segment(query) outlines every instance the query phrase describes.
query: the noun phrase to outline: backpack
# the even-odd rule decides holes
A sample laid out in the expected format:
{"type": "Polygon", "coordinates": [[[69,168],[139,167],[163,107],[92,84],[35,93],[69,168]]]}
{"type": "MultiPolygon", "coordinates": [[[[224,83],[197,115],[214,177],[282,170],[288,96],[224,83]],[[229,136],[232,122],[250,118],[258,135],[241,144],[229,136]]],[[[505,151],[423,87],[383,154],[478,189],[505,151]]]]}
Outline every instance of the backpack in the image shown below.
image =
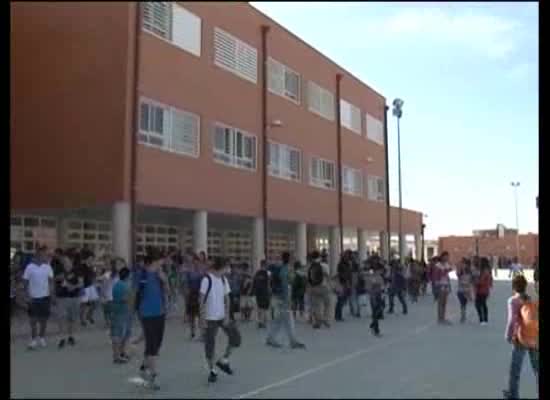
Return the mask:
{"type": "Polygon", "coordinates": [[[301,293],[305,292],[306,284],[306,280],[304,276],[300,274],[295,274],[292,287],[293,287],[293,292],[301,294],[301,293]]]}
{"type": "Polygon", "coordinates": [[[265,270],[259,270],[256,274],[254,278],[253,285],[253,290],[254,294],[259,295],[267,295],[269,292],[269,279],[268,272],[265,270]]]}
{"type": "Polygon", "coordinates": [[[321,285],[323,282],[324,275],[322,265],[318,262],[316,261],[312,263],[308,272],[308,280],[311,286],[315,287],[321,285]]]}
{"type": "MultiPolygon", "coordinates": [[[[210,274],[207,273],[203,276],[207,279],[208,283],[207,289],[204,295],[203,302],[203,304],[206,304],[208,297],[212,287],[212,279],[210,275],[210,274]]],[[[224,285],[228,285],[228,283],[225,277],[226,276],[222,276],[222,281],[224,285]]]]}
{"type": "Polygon", "coordinates": [[[533,349],[538,349],[539,339],[539,328],[538,301],[533,301],[529,298],[527,298],[520,307],[519,314],[519,325],[517,331],[517,336],[519,343],[528,348],[533,349]]]}
{"type": "Polygon", "coordinates": [[[281,267],[280,266],[272,265],[269,269],[271,273],[271,284],[272,292],[274,295],[281,294],[283,290],[282,285],[280,274],[281,267]]]}

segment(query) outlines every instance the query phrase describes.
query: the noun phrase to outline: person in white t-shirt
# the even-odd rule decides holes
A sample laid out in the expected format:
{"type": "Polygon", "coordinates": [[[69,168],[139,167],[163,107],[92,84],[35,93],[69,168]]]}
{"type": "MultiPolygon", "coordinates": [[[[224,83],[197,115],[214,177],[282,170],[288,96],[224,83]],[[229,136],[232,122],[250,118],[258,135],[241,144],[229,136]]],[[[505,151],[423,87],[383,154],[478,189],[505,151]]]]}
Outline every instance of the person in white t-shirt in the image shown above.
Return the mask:
{"type": "Polygon", "coordinates": [[[30,319],[31,331],[31,340],[28,346],[29,349],[35,349],[39,343],[41,347],[46,347],[45,335],[47,324],[50,314],[51,301],[55,302],[55,298],[49,298],[54,295],[55,291],[53,290],[54,278],[53,270],[48,261],[47,252],[47,247],[40,247],[37,252],[34,259],[24,270],[23,278],[27,295],[28,311],[30,319]],[[39,332],[37,332],[37,326],[39,326],[39,332]]]}
{"type": "Polygon", "coordinates": [[[222,259],[218,258],[214,262],[212,268],[203,278],[201,282],[199,299],[200,305],[200,319],[204,332],[205,353],[209,369],[209,374],[208,381],[212,383],[217,381],[217,375],[216,366],[224,372],[230,375],[234,374],[229,362],[229,357],[234,347],[240,346],[241,337],[233,322],[232,324],[229,319],[229,308],[230,304],[229,297],[230,289],[228,281],[223,275],[225,265],[222,259]],[[216,337],[220,327],[228,337],[228,343],[223,357],[214,364],[216,337]]]}
{"type": "Polygon", "coordinates": [[[512,264],[510,266],[509,278],[513,278],[517,275],[519,274],[523,274],[523,268],[521,264],[519,262],[517,257],[514,257],[513,260],[512,264]]]}

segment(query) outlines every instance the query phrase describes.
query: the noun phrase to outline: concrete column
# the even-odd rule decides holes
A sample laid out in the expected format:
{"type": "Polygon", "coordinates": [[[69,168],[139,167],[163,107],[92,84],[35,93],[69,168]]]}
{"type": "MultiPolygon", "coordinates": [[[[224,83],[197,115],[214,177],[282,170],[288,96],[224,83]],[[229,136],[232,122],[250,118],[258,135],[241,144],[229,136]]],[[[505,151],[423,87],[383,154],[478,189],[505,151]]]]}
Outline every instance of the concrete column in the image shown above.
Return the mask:
{"type": "Polygon", "coordinates": [[[307,224],[303,222],[298,222],[296,225],[296,259],[303,265],[305,265],[307,260],[307,224]]]}
{"type": "Polygon", "coordinates": [[[403,262],[408,256],[409,250],[408,252],[407,239],[407,235],[404,233],[403,232],[401,240],[399,240],[400,251],[401,255],[401,261],[403,262]]]}
{"type": "Polygon", "coordinates": [[[57,228],[56,232],[57,238],[57,247],[60,248],[66,248],[66,226],[66,222],[65,218],[61,217],[57,217],[57,228]]]}
{"type": "Polygon", "coordinates": [[[208,215],[206,211],[195,211],[193,215],[193,251],[198,254],[203,250],[206,254],[208,250],[208,223],[207,221],[208,215]]]}
{"type": "Polygon", "coordinates": [[[264,246],[263,235],[263,219],[259,217],[256,217],[253,222],[252,248],[252,265],[254,270],[259,269],[261,260],[266,258],[264,246]]]}
{"type": "Polygon", "coordinates": [[[127,263],[131,263],[131,223],[130,206],[129,202],[117,202],[113,205],[112,214],[112,232],[113,252],[115,256],[123,258],[127,263]]]}
{"type": "Polygon", "coordinates": [[[416,234],[418,235],[415,235],[415,259],[419,261],[422,259],[423,248],[422,247],[422,237],[420,234],[416,234]]]}
{"type": "Polygon", "coordinates": [[[357,234],[358,246],[358,250],[361,262],[367,259],[367,245],[366,243],[367,239],[367,234],[366,230],[362,229],[358,229],[357,234]]]}
{"type": "Polygon", "coordinates": [[[340,242],[339,227],[330,227],[329,248],[329,265],[331,273],[331,276],[335,274],[337,270],[337,266],[340,256],[341,249],[340,248],[340,242]]]}
{"type": "Polygon", "coordinates": [[[388,233],[384,231],[380,231],[379,235],[380,247],[380,255],[383,259],[387,259],[389,254],[390,248],[389,250],[387,240],[388,236],[388,233]]]}
{"type": "Polygon", "coordinates": [[[317,249],[316,242],[316,233],[315,226],[313,225],[307,225],[307,250],[308,252],[312,252],[314,250],[320,250],[321,249],[317,249]]]}

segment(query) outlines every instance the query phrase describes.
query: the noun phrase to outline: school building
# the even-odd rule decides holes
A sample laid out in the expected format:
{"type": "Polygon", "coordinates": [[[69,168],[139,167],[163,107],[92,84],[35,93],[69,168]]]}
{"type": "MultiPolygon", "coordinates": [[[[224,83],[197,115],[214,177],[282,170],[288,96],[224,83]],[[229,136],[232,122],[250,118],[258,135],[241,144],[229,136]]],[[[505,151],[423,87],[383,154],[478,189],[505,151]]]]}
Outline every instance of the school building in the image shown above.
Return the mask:
{"type": "MultiPolygon", "coordinates": [[[[268,258],[288,249],[304,262],[308,249],[328,247],[333,268],[340,251],[340,220],[343,226],[344,246],[359,250],[364,257],[368,250],[386,251],[386,153],[384,129],[387,99],[246,2],[108,2],[19,2],[11,4],[11,75],[10,156],[11,248],[32,251],[38,243],[111,251],[129,260],[132,249],[130,231],[135,228],[135,251],[142,254],[146,245],[207,251],[210,256],[222,255],[257,265],[267,249],[268,258]],[[267,216],[268,248],[264,249],[264,216],[267,216]]],[[[422,213],[403,209],[403,229],[412,253],[421,254],[422,213]]],[[[398,231],[398,209],[391,207],[390,235],[395,241],[398,231]]]]}

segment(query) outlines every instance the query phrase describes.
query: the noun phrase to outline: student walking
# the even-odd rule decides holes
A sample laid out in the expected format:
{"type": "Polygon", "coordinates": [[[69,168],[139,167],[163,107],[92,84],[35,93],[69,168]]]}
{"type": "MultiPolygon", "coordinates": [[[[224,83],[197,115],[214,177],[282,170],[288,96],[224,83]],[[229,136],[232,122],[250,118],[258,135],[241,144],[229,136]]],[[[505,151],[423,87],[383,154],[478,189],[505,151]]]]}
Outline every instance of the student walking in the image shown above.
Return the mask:
{"type": "Polygon", "coordinates": [[[390,274],[389,297],[389,308],[388,313],[391,314],[394,312],[394,299],[396,295],[402,307],[402,313],[406,315],[408,312],[406,300],[405,295],[407,287],[407,281],[404,274],[403,268],[398,260],[392,260],[390,268],[390,274]]]}
{"type": "Polygon", "coordinates": [[[294,264],[294,277],[292,281],[292,288],[291,292],[292,300],[292,309],[294,318],[295,320],[299,314],[300,319],[304,317],[305,307],[305,297],[307,282],[306,274],[305,273],[304,268],[298,260],[294,264]]]}
{"type": "Polygon", "coordinates": [[[337,296],[337,301],[335,307],[335,321],[343,321],[342,311],[345,304],[348,301],[352,284],[352,274],[351,253],[349,250],[344,252],[338,265],[336,283],[338,289],[336,294],[337,296]]]}
{"type": "Polygon", "coordinates": [[[458,283],[457,296],[459,300],[460,304],[461,314],[460,322],[463,323],[466,321],[467,310],[467,306],[468,302],[472,300],[473,279],[472,274],[471,268],[471,264],[469,259],[464,259],[462,264],[457,270],[458,283]]]}
{"type": "Polygon", "coordinates": [[[77,274],[69,257],[61,256],[60,261],[64,269],[60,274],[56,276],[56,290],[58,301],[58,305],[61,312],[60,318],[61,334],[62,337],[58,343],[58,349],[64,348],[66,343],[73,347],[76,343],[74,336],[74,324],[78,322],[80,302],[78,298],[83,287],[83,277],[77,274]]]}
{"type": "Polygon", "coordinates": [[[372,321],[369,327],[373,335],[377,337],[381,336],[379,324],[380,319],[382,319],[383,309],[384,306],[382,296],[384,284],[383,271],[383,267],[375,261],[370,261],[368,268],[368,273],[366,279],[367,290],[370,295],[370,301],[372,316],[372,321]]]}
{"type": "Polygon", "coordinates": [[[258,328],[261,329],[266,328],[267,320],[267,314],[270,307],[270,296],[271,298],[269,279],[269,273],[267,269],[267,264],[265,260],[262,260],[260,264],[260,269],[255,273],[253,281],[253,293],[256,299],[257,312],[258,328]]]}
{"type": "Polygon", "coordinates": [[[229,315],[230,303],[230,287],[228,281],[223,275],[225,265],[221,258],[217,258],[214,262],[211,271],[206,274],[201,281],[200,292],[200,309],[201,323],[204,327],[205,333],[205,354],[209,369],[209,374],[208,381],[211,383],[216,382],[218,373],[214,366],[216,366],[228,375],[233,375],[234,372],[230,365],[229,358],[232,352],[233,348],[241,346],[241,337],[234,322],[230,321],[229,315]],[[220,327],[228,337],[228,343],[222,358],[215,362],[215,350],[216,338],[220,327]]]}
{"type": "Polygon", "coordinates": [[[126,352],[126,347],[131,334],[130,301],[131,291],[129,281],[130,272],[127,267],[123,267],[118,274],[118,279],[114,285],[112,291],[112,300],[110,329],[111,333],[113,357],[114,364],[123,364],[128,362],[129,358],[126,352]]]}
{"type": "Polygon", "coordinates": [[[309,290],[313,315],[313,329],[319,329],[323,325],[329,328],[330,310],[329,268],[327,264],[321,262],[321,257],[318,251],[314,251],[312,254],[312,261],[308,271],[308,282],[311,290],[309,290]]]}
{"type": "Polygon", "coordinates": [[[281,256],[282,264],[273,269],[272,281],[273,303],[275,318],[272,322],[266,341],[266,345],[276,348],[282,347],[276,340],[279,330],[284,329],[292,349],[304,349],[305,345],[301,343],[296,339],[294,329],[294,323],[290,309],[289,278],[289,272],[290,254],[284,251],[281,256]]]}
{"type": "Polygon", "coordinates": [[[493,282],[491,270],[489,262],[487,258],[482,258],[480,261],[480,275],[478,280],[475,286],[475,305],[479,318],[481,325],[488,325],[488,309],[487,302],[493,282]]]}
{"type": "Polygon", "coordinates": [[[141,270],[136,298],[136,306],[142,325],[145,342],[144,361],[141,374],[148,387],[157,391],[160,387],[158,383],[157,360],[164,336],[167,301],[168,280],[162,269],[163,257],[159,250],[151,247],[145,257],[145,268],[141,270]]]}
{"type": "Polygon", "coordinates": [[[437,293],[438,309],[438,324],[451,325],[451,322],[446,319],[447,300],[451,289],[449,274],[452,270],[452,267],[449,263],[449,253],[445,250],[439,258],[441,260],[435,265],[434,272],[435,285],[437,293]]]}
{"type": "Polygon", "coordinates": [[[195,255],[189,270],[186,273],[186,278],[185,280],[187,287],[185,291],[186,295],[185,303],[186,307],[185,311],[187,320],[190,324],[191,340],[195,338],[196,334],[196,323],[199,317],[200,307],[200,303],[199,299],[200,295],[200,286],[204,274],[201,270],[200,258],[195,255]]]}
{"type": "Polygon", "coordinates": [[[521,274],[512,279],[512,286],[514,293],[507,301],[508,319],[505,332],[505,337],[508,343],[513,344],[509,374],[508,389],[503,391],[504,399],[519,399],[519,387],[522,365],[526,353],[528,353],[532,368],[536,378],[538,388],[539,362],[539,345],[538,301],[533,301],[527,294],[527,281],[521,274]]]}
{"type": "Polygon", "coordinates": [[[28,313],[30,318],[31,334],[31,340],[28,346],[31,350],[36,348],[38,344],[42,347],[46,347],[45,335],[50,312],[51,302],[55,302],[54,293],[54,278],[53,271],[48,261],[46,246],[39,248],[32,262],[27,265],[24,271],[23,278],[28,298],[28,313]],[[39,331],[36,329],[39,325],[39,331]]]}

